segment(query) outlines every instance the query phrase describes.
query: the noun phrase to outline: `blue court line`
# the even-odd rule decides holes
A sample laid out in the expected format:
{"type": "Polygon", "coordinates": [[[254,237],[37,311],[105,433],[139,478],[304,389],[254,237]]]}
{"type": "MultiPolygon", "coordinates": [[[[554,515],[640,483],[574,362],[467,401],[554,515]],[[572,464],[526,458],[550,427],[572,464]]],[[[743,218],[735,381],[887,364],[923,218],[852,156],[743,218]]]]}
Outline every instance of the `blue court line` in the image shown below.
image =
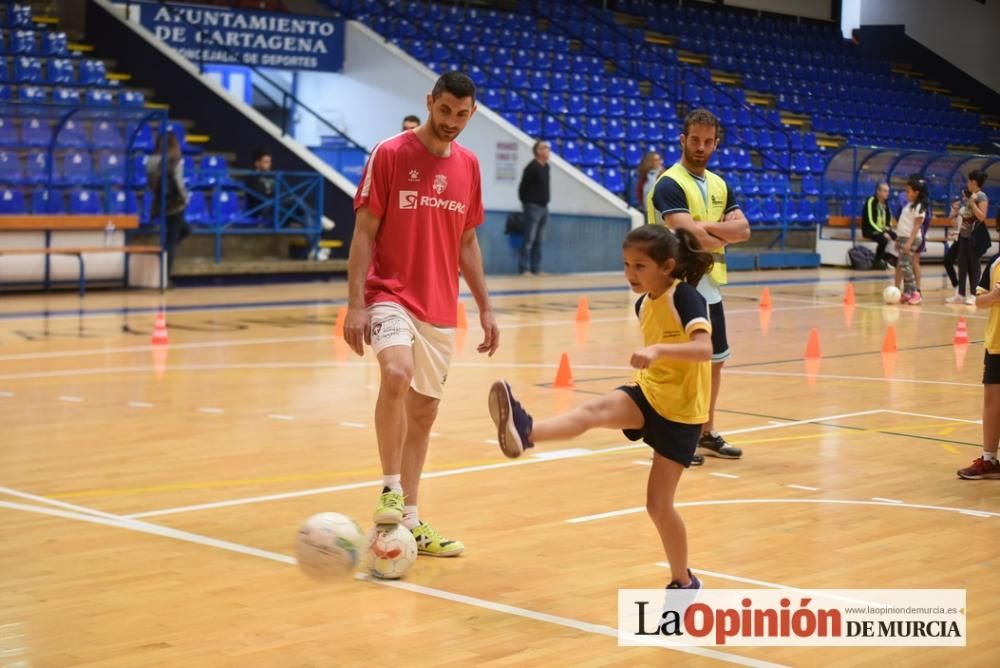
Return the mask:
{"type": "MultiPolygon", "coordinates": [[[[278,307],[337,306],[346,305],[347,299],[315,299],[311,300],[298,300],[211,304],[161,307],[167,313],[184,313],[206,311],[215,311],[278,307]]],[[[111,308],[89,310],[79,309],[28,311],[0,313],[0,320],[8,320],[38,318],[61,318],[118,315],[131,315],[154,314],[161,310],[160,306],[111,308]]],[[[778,286],[854,282],[886,281],[889,275],[877,275],[841,278],[797,278],[747,281],[730,281],[727,285],[733,287],[778,286]]],[[[494,297],[589,293],[623,292],[629,290],[625,284],[621,286],[607,287],[578,287],[535,289],[521,289],[490,291],[490,295],[494,297]]],[[[471,298],[471,293],[462,292],[460,298],[471,298]]]]}

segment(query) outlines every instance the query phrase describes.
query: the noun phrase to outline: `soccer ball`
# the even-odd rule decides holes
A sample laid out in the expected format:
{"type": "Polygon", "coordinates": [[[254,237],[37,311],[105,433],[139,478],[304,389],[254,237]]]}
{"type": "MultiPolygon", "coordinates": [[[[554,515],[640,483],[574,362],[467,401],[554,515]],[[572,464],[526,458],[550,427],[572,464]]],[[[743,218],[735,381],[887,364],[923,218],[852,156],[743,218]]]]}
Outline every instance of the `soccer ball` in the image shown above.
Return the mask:
{"type": "Polygon", "coordinates": [[[367,549],[363,566],[372,576],[382,579],[399,579],[406,573],[416,560],[417,554],[417,547],[415,539],[409,530],[401,524],[395,525],[376,525],[367,534],[367,549]]]}
{"type": "Polygon", "coordinates": [[[358,524],[346,515],[330,512],[324,512],[312,516],[300,527],[295,544],[296,559],[301,570],[309,577],[319,580],[327,580],[350,574],[356,566],[364,546],[364,535],[358,524]]]}
{"type": "Polygon", "coordinates": [[[890,285],[883,290],[883,299],[886,304],[899,304],[901,299],[901,292],[896,286],[890,285]]]}

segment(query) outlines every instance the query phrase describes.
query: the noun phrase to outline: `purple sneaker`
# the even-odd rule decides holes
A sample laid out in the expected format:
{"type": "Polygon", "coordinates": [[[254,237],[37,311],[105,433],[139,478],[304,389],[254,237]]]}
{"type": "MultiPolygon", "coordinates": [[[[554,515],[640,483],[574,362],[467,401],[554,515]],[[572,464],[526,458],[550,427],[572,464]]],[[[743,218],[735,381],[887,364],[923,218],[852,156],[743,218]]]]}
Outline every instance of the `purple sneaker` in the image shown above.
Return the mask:
{"type": "Polygon", "coordinates": [[[666,587],[666,589],[679,589],[696,590],[702,588],[702,584],[698,578],[688,569],[688,573],[690,580],[689,585],[682,585],[676,580],[672,580],[666,587]]]}
{"type": "Polygon", "coordinates": [[[529,438],[532,429],[533,419],[523,408],[519,402],[513,398],[509,384],[505,381],[495,381],[490,389],[488,399],[489,411],[492,419],[497,427],[498,439],[502,452],[509,458],[518,458],[525,449],[534,447],[529,438]]]}

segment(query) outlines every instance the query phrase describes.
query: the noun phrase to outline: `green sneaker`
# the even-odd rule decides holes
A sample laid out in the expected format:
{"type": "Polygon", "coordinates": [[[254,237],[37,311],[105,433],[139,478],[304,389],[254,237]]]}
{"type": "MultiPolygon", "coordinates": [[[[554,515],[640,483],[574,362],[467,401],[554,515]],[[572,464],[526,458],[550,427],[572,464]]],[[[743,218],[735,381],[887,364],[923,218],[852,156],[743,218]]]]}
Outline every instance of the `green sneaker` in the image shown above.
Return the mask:
{"type": "Polygon", "coordinates": [[[385,487],[380,497],[378,505],[374,514],[374,523],[395,525],[400,523],[402,519],[404,503],[404,498],[401,492],[393,491],[385,487]]]}
{"type": "Polygon", "coordinates": [[[411,530],[417,544],[419,554],[438,557],[454,557],[464,552],[464,546],[460,541],[445,539],[436,531],[424,522],[420,522],[420,524],[411,530]]]}

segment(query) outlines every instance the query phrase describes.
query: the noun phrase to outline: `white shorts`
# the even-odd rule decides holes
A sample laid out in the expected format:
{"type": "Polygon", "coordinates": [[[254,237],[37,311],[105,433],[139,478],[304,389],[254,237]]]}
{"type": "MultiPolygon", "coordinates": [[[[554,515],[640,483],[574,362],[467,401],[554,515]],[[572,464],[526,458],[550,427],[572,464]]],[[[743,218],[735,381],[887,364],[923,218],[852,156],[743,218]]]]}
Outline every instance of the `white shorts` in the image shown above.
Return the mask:
{"type": "Polygon", "coordinates": [[[371,324],[371,346],[376,355],[388,348],[396,346],[407,346],[412,349],[414,368],[411,386],[417,393],[437,399],[442,399],[454,346],[454,328],[441,328],[419,321],[400,305],[392,302],[380,302],[368,307],[371,324]]]}

